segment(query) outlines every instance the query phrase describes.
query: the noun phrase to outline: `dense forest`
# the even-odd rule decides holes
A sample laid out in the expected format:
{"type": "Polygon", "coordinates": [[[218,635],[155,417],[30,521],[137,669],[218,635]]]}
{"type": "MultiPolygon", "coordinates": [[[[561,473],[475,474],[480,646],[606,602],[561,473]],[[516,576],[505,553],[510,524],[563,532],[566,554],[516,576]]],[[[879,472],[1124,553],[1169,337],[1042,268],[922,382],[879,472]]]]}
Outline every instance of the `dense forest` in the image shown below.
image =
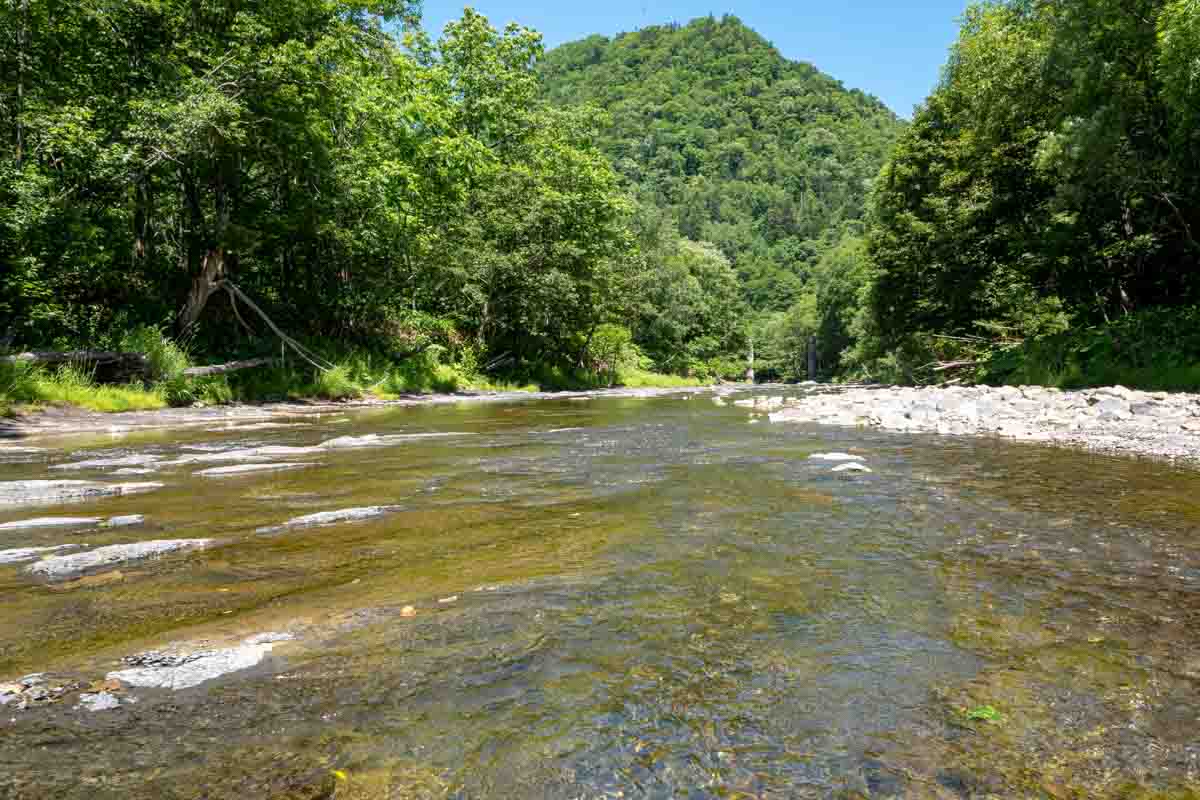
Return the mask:
{"type": "MultiPolygon", "coordinates": [[[[840,274],[849,267],[845,254],[858,246],[870,186],[904,125],[877,99],[846,87],[808,64],[789,61],[756,32],[731,16],[702,18],[685,25],[655,26],[611,38],[595,36],[551,50],[540,66],[548,99],[565,108],[597,104],[612,120],[602,128],[597,141],[624,179],[640,211],[637,217],[659,242],[680,238],[724,256],[735,270],[746,321],[737,335],[756,339],[759,377],[794,378],[803,373],[803,348],[809,332],[822,332],[832,370],[838,352],[848,344],[846,314],[816,312],[834,305],[832,295],[845,292],[840,274]]],[[[732,342],[694,340],[690,348],[663,341],[658,332],[672,324],[657,315],[642,315],[634,330],[637,337],[660,361],[677,353],[695,360],[718,350],[733,351],[732,342]]],[[[662,262],[661,247],[643,247],[648,260],[662,262]]],[[[672,313],[681,321],[691,317],[689,303],[672,313]]]]}
{"type": "MultiPolygon", "coordinates": [[[[415,5],[337,0],[96,1],[20,0],[0,5],[0,350],[88,348],[147,351],[170,402],[308,393],[338,396],[533,380],[548,386],[657,380],[655,372],[697,380],[738,377],[753,347],[761,377],[802,377],[805,342],[818,336],[824,375],[894,380],[1005,379],[1063,383],[1100,380],[1117,363],[1131,382],[1200,385],[1200,282],[1200,5],[1192,0],[1012,0],[971,6],[937,88],[906,124],[876,100],[780,53],[734,17],[655,26],[610,38],[595,36],[545,52],[537,32],[514,24],[500,31],[471,9],[436,36],[422,29],[415,5]],[[257,385],[224,377],[201,386],[177,380],[187,362],[279,355],[282,332],[295,344],[257,385]]],[[[49,376],[9,365],[0,371],[0,397],[23,399],[14,386],[49,376]]]]}
{"type": "Polygon", "coordinates": [[[968,377],[1068,384],[1120,380],[1172,389],[1200,387],[1200,329],[1195,308],[1200,295],[1200,2],[1190,0],[1018,0],[977,5],[968,11],[940,84],[916,113],[875,185],[865,256],[871,285],[864,299],[855,358],[870,373],[904,379],[931,379],[930,365],[964,364],[968,377]]]}
{"type": "Polygon", "coordinates": [[[503,356],[513,362],[580,363],[586,356],[588,334],[619,314],[635,272],[627,203],[607,162],[589,144],[592,127],[584,114],[551,108],[539,100],[534,66],[542,51],[540,35],[515,25],[500,33],[470,10],[433,44],[403,3],[292,1],[66,3],[26,0],[0,10],[0,135],[6,144],[0,166],[0,336],[16,346],[119,346],[122,335],[151,325],[210,355],[274,345],[262,321],[234,302],[233,285],[291,335],[357,344],[386,354],[425,353],[433,343],[456,358],[503,356]]]}

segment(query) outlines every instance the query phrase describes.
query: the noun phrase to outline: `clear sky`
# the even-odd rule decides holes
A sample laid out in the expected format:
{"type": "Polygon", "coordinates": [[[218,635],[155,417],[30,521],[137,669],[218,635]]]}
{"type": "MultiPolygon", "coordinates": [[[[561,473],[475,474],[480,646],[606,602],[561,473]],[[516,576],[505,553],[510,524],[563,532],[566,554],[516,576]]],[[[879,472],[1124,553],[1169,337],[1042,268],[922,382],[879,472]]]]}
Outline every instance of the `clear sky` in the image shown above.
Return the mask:
{"type": "Polygon", "coordinates": [[[773,43],[786,58],[809,62],[848,85],[877,96],[904,118],[933,88],[957,30],[957,21],[968,0],[747,0],[723,6],[711,0],[587,0],[583,2],[535,0],[479,0],[470,4],[460,0],[424,0],[424,26],[432,33],[439,33],[446,22],[459,16],[464,5],[471,5],[499,28],[512,20],[542,32],[548,48],[595,33],[607,35],[671,21],[684,22],[704,15],[732,13],[773,43]]]}

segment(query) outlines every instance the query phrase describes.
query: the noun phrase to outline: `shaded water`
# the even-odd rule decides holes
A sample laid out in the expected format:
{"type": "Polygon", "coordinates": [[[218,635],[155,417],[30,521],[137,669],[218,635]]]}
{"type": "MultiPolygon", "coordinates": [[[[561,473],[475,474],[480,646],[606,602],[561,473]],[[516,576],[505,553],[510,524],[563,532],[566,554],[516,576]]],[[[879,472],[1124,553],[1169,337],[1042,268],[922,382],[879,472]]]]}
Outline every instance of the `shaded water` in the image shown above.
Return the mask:
{"type": "Polygon", "coordinates": [[[0,566],[0,683],[39,670],[59,681],[100,678],[125,656],[174,641],[221,643],[268,630],[298,635],[259,666],[184,691],[132,690],[137,702],[94,714],[64,702],[17,711],[0,706],[0,797],[174,798],[1033,797],[1192,797],[1200,783],[1200,473],[1163,464],[1010,443],[762,424],[701,395],[360,411],[291,428],[194,431],[58,442],[43,453],[0,456],[0,481],[46,477],[112,480],[112,469],[62,472],[52,464],[134,452],[173,457],[220,448],[315,444],[332,437],[431,432],[460,434],[281,460],[318,462],[308,469],[214,479],[193,474],[210,463],[169,466],[135,479],[166,483],[158,492],[55,506],[0,509],[0,523],[37,516],[146,514],[143,529],[0,531],[0,548],[209,536],[220,545],[54,582],[32,579],[20,565],[0,566]],[[400,508],[375,520],[268,533],[257,531],[312,512],[385,504],[400,508]],[[841,476],[807,455],[833,449],[862,454],[873,474],[841,476]]]}

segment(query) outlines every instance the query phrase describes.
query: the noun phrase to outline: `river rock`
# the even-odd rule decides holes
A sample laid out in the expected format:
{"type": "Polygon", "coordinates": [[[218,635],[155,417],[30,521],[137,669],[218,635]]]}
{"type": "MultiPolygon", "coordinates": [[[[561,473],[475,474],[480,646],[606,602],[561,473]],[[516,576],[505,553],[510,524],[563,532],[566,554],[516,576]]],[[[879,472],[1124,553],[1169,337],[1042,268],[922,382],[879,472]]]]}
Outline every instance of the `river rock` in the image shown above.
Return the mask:
{"type": "Polygon", "coordinates": [[[0,483],[0,506],[9,505],[40,505],[79,501],[91,498],[147,492],[162,488],[164,484],[153,482],[127,483],[107,483],[83,480],[20,480],[0,483]]]}
{"type": "Polygon", "coordinates": [[[862,463],[854,462],[849,463],[844,463],[833,467],[831,471],[835,473],[853,472],[870,473],[873,471],[862,463]]]}
{"type": "Polygon", "coordinates": [[[72,470],[95,469],[118,467],[137,467],[144,468],[161,460],[160,456],[149,454],[132,454],[123,456],[104,458],[98,458],[52,465],[49,469],[56,470],[72,470]]]}
{"type": "Polygon", "coordinates": [[[108,673],[107,678],[135,687],[178,690],[192,687],[226,674],[250,668],[260,663],[277,643],[295,638],[289,633],[267,633],[248,638],[239,645],[229,648],[196,651],[191,653],[165,653],[154,651],[127,658],[130,668],[108,673]]]}
{"type": "Polygon", "coordinates": [[[163,463],[171,466],[205,463],[237,462],[250,463],[267,462],[275,459],[318,454],[322,450],[318,446],[292,446],[272,445],[258,447],[229,449],[212,451],[183,456],[163,463]]]}
{"type": "Polygon", "coordinates": [[[339,449],[388,446],[414,440],[466,436],[475,435],[468,432],[429,432],[427,433],[392,434],[369,434],[361,436],[350,436],[338,437],[322,442],[319,447],[325,449],[339,449]]]}
{"type": "Polygon", "coordinates": [[[288,470],[315,466],[315,462],[276,462],[272,463],[252,464],[244,464],[203,469],[194,474],[205,477],[220,477],[258,472],[288,470]]]}
{"type": "Polygon", "coordinates": [[[145,520],[144,515],[136,514],[128,515],[114,516],[101,523],[101,527],[110,528],[135,526],[144,524],[145,520]]]}
{"type": "Polygon", "coordinates": [[[1114,452],[1134,452],[1200,460],[1200,396],[1162,393],[1150,394],[1117,387],[1071,392],[1026,386],[1022,387],[930,387],[919,389],[896,387],[854,387],[789,399],[785,408],[770,415],[771,422],[794,422],[841,425],[868,425],[894,431],[966,435],[989,435],[1030,442],[1052,442],[1114,452]]]}
{"type": "Polygon", "coordinates": [[[831,452],[829,453],[816,453],[809,456],[809,460],[819,460],[835,462],[861,461],[863,457],[839,452],[831,452]]]}
{"type": "Polygon", "coordinates": [[[56,546],[44,547],[22,548],[0,550],[0,565],[16,563],[33,560],[41,557],[46,553],[78,548],[81,545],[73,544],[66,544],[56,546]]]}
{"type": "Polygon", "coordinates": [[[115,709],[121,705],[120,699],[109,692],[102,691],[93,693],[85,693],[80,695],[78,703],[76,707],[91,712],[97,712],[115,709]]]}
{"type": "Polygon", "coordinates": [[[88,570],[133,561],[156,557],[180,550],[201,549],[213,544],[213,539],[178,539],[174,540],[157,540],[128,544],[110,545],[82,553],[45,558],[25,568],[27,572],[54,578],[69,576],[88,570]]]}
{"type": "Polygon", "coordinates": [[[293,528],[312,527],[364,520],[378,517],[397,510],[402,507],[393,505],[351,508],[331,511],[318,512],[294,518],[279,525],[260,528],[255,532],[262,533],[268,533],[293,528]]]}
{"type": "Polygon", "coordinates": [[[0,531],[15,530],[72,527],[79,527],[97,524],[101,519],[97,517],[41,517],[25,520],[19,520],[0,524],[0,531]]]}

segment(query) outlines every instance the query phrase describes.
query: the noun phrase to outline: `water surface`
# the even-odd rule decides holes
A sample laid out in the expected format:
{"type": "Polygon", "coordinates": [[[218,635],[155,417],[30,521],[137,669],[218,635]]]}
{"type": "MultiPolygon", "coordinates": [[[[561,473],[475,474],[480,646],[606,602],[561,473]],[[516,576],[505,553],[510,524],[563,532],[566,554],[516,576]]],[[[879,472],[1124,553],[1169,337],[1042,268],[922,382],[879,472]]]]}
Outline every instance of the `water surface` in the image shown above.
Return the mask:
{"type": "Polygon", "coordinates": [[[699,394],[383,410],[295,420],[297,427],[193,430],[57,441],[42,453],[0,455],[0,481],[46,477],[162,481],[160,491],[56,506],[0,509],[0,523],[36,516],[146,514],[142,529],[0,531],[0,548],[201,537],[220,539],[219,546],[54,582],[32,579],[20,565],[0,566],[0,683],[38,670],[58,680],[99,678],[127,655],[175,641],[219,643],[270,630],[298,635],[257,667],[188,690],[131,690],[138,702],[92,714],[64,702],[18,712],[0,708],[0,797],[108,798],[1193,797],[1200,768],[1200,475],[1191,469],[1024,444],[749,422],[748,413],[699,394]],[[315,462],[309,469],[214,479],[194,474],[211,463],[160,467],[152,475],[113,478],[113,468],[64,472],[51,466],[84,459],[147,452],[164,458],[260,445],[309,446],[338,436],[455,433],[281,460],[315,462]],[[260,533],[302,514],[370,505],[399,506],[378,520],[260,533]],[[808,455],[834,449],[861,455],[873,474],[837,474],[808,455]]]}

